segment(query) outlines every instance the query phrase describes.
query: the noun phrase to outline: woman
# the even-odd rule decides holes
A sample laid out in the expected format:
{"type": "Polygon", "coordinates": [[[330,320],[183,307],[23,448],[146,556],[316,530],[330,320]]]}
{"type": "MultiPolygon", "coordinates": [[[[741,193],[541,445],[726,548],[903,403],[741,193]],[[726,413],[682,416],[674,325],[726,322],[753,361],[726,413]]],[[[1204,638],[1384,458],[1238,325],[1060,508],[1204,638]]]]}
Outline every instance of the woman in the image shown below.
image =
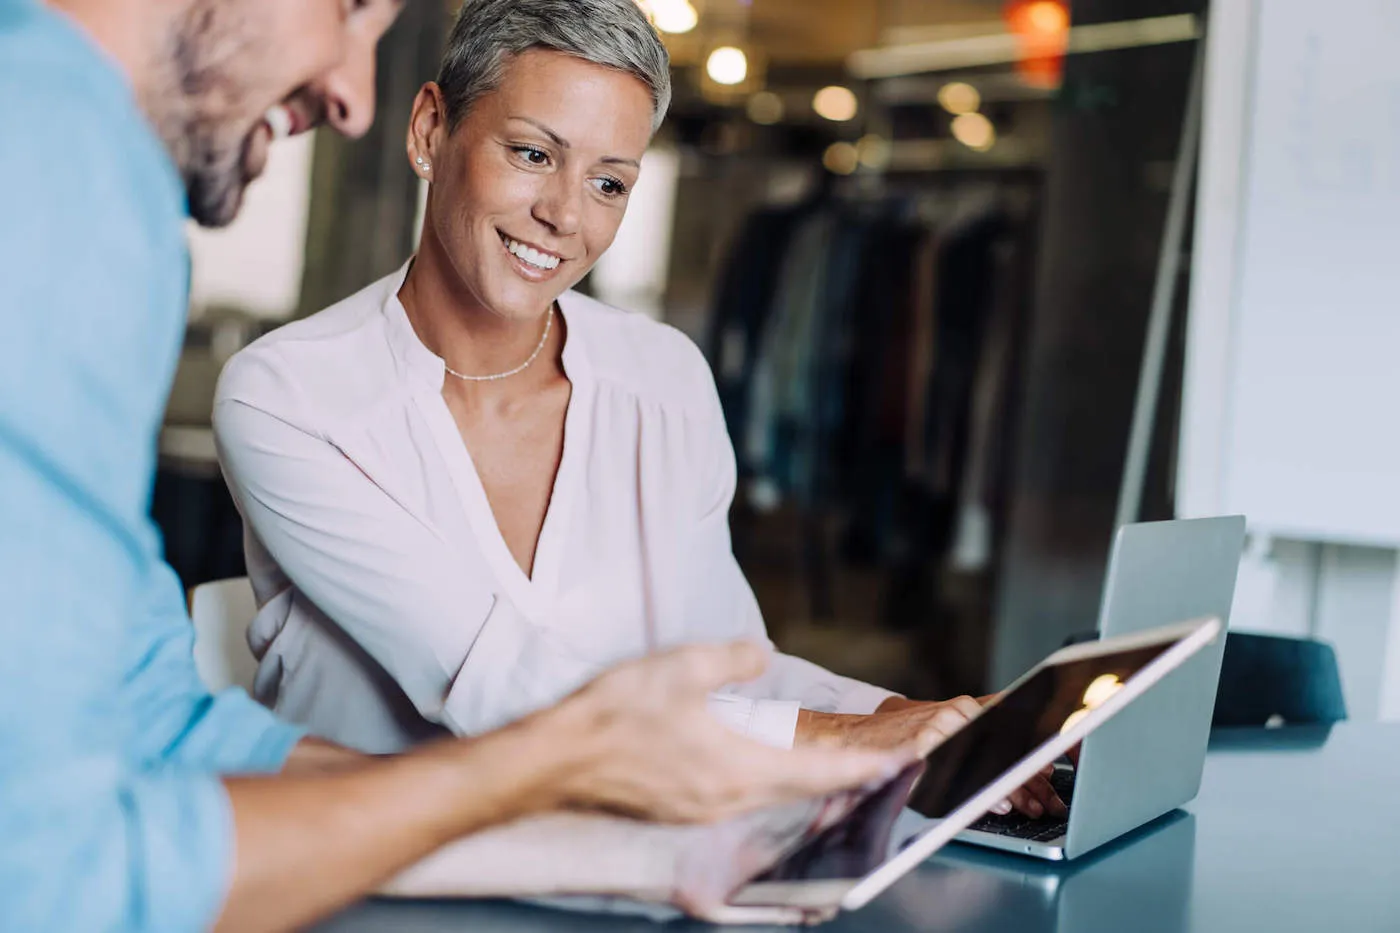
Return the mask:
{"type": "MultiPolygon", "coordinates": [[[[439,77],[414,100],[407,156],[430,186],[420,249],[408,266],[322,313],[274,332],[233,359],[221,379],[214,418],[224,471],[246,521],[249,568],[261,608],[249,637],[261,661],[255,693],[283,714],[336,741],[377,753],[395,750],[443,727],[462,734],[486,730],[556,700],[613,662],[666,646],[704,640],[767,639],[758,607],[732,555],[726,518],[736,483],[733,456],[709,370],[698,350],[675,330],[569,292],[613,241],[645,151],[670,102],[669,66],[665,49],[631,0],[470,0],[459,15],[439,77]]],[[[773,746],[824,740],[889,747],[916,739],[931,742],[979,708],[966,696],[943,704],[918,704],[776,653],[765,677],[715,697],[712,706],[731,726],[773,746]]],[[[1047,785],[1037,795],[1050,807],[1058,805],[1047,785]]]]}

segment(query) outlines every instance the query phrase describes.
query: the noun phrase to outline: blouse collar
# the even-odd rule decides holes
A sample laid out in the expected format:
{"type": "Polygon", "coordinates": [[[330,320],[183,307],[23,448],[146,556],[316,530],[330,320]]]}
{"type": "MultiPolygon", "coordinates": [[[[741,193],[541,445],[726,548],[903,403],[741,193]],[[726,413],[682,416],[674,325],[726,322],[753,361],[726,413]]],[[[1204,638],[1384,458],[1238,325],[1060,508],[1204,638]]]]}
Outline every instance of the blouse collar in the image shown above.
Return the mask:
{"type": "MultiPolygon", "coordinates": [[[[425,346],[417,335],[398,296],[413,261],[412,256],[401,268],[383,280],[386,286],[381,305],[385,320],[388,344],[401,377],[410,383],[423,385],[435,392],[441,391],[446,374],[445,362],[425,346]]],[[[573,313],[581,306],[580,296],[571,290],[561,295],[557,303],[560,317],[564,319],[566,330],[562,359],[566,375],[576,384],[589,370],[583,339],[575,330],[583,315],[573,313]]]]}
{"type": "Polygon", "coordinates": [[[421,383],[440,391],[445,371],[443,361],[429,350],[418,337],[398,296],[413,261],[411,256],[397,271],[383,280],[386,286],[381,305],[386,325],[386,334],[390,350],[402,378],[411,383],[421,383]]]}

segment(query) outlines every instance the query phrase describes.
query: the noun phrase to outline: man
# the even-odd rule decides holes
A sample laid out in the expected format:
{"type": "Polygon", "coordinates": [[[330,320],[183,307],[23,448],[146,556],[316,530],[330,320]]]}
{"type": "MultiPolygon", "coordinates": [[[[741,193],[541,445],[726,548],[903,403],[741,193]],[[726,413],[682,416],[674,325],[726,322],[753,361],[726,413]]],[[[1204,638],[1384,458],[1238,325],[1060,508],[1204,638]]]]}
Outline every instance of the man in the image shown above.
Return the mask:
{"type": "Polygon", "coordinates": [[[352,900],[453,838],[524,815],[559,809],[595,809],[666,821],[712,821],[754,807],[866,782],[897,769],[901,757],[830,751],[775,752],[724,731],[705,711],[709,690],[759,673],[763,652],[743,645],[690,649],[621,667],[545,713],[481,738],[445,742],[399,758],[370,761],[304,737],[237,692],[211,697],[197,683],[183,596],[147,516],[155,437],[182,335],[187,271],[181,228],[186,213],[208,226],[230,222],[275,137],[325,123],[348,136],[362,133],[373,119],[373,49],[398,12],[398,0],[53,0],[0,0],[0,479],[0,929],[20,931],[283,929],[300,926],[352,900]],[[635,708],[639,694],[656,698],[650,710],[635,708]]]}

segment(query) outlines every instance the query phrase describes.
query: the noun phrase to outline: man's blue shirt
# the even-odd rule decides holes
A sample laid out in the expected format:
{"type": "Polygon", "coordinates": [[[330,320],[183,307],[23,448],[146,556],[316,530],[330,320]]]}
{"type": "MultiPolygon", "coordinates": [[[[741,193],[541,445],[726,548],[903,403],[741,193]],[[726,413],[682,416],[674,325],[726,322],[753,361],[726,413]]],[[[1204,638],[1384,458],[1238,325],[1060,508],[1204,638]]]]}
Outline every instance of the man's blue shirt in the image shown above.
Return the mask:
{"type": "Polygon", "coordinates": [[[212,923],[229,883],[233,845],[230,806],[217,774],[277,770],[300,735],[237,691],[210,697],[198,680],[191,656],[192,632],[178,579],[161,558],[159,538],[148,516],[157,431],[183,334],[187,288],[183,187],[175,167],[143,117],[122,72],[73,24],[34,0],[0,0],[0,931],[194,931],[212,923]]]}

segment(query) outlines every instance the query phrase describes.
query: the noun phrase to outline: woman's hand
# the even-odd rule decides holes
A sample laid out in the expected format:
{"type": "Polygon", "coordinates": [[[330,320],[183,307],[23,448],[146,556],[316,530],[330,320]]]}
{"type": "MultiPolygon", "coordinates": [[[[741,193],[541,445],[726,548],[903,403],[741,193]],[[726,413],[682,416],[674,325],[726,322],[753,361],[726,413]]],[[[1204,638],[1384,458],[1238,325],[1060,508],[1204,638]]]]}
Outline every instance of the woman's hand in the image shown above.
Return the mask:
{"type": "MultiPolygon", "coordinates": [[[[833,714],[802,710],[799,716],[795,746],[807,745],[885,749],[903,748],[913,743],[924,756],[978,715],[991,696],[979,698],[962,696],[944,701],[914,701],[892,696],[870,715],[833,714]]],[[[1069,812],[1047,780],[1054,769],[1048,766],[1039,774],[992,809],[1003,816],[1014,808],[1033,818],[1047,816],[1063,817],[1069,812]]]]}
{"type": "Polygon", "coordinates": [[[919,702],[890,698],[872,715],[857,715],[822,713],[805,710],[800,711],[795,746],[811,745],[875,749],[897,749],[913,745],[920,756],[925,755],[977,715],[981,708],[977,700],[964,696],[941,702],[919,702]]]}

